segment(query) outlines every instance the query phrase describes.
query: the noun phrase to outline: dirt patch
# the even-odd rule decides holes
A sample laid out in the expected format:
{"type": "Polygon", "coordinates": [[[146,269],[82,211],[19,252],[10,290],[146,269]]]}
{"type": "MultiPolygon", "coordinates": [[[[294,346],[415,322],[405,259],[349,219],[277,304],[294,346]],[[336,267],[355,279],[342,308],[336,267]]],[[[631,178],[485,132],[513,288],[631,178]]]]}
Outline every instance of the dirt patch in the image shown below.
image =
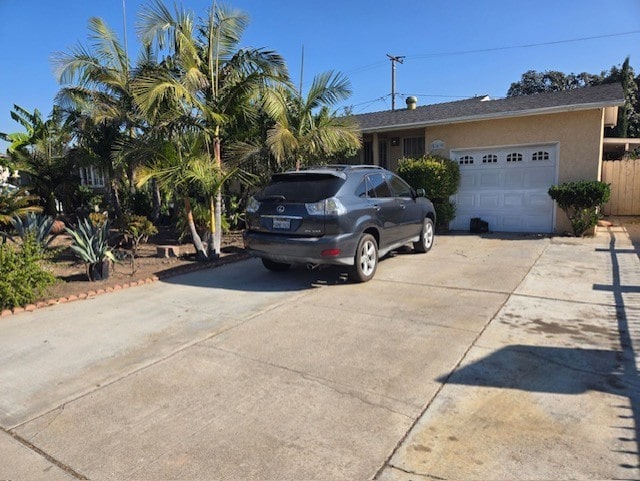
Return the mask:
{"type": "Polygon", "coordinates": [[[70,248],[71,240],[68,235],[62,234],[55,238],[51,245],[54,253],[52,260],[48,265],[49,269],[59,281],[48,290],[46,295],[37,301],[44,301],[81,295],[92,291],[109,290],[115,287],[156,277],[165,278],[196,269],[213,267],[246,255],[243,246],[241,230],[223,234],[220,259],[212,262],[200,262],[195,260],[195,249],[191,243],[180,243],[170,229],[160,228],[158,235],[150,238],[148,242],[140,246],[135,258],[132,262],[130,249],[118,248],[116,253],[121,260],[110,267],[109,278],[92,282],[88,280],[85,264],[77,260],[70,248]],[[179,257],[160,257],[157,252],[159,246],[175,246],[179,257]]]}

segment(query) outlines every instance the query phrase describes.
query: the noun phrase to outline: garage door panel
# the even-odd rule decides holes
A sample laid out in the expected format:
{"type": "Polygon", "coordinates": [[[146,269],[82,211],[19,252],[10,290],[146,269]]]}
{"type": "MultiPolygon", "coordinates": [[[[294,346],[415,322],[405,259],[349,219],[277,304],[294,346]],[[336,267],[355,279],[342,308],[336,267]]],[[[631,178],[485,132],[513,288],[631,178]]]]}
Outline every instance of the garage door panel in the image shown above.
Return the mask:
{"type": "Polygon", "coordinates": [[[528,197],[528,205],[532,208],[537,210],[542,209],[546,210],[552,208],[553,208],[553,201],[549,195],[545,194],[531,193],[528,197]]]}
{"type": "Polygon", "coordinates": [[[475,195],[471,194],[458,194],[455,201],[458,209],[462,211],[466,208],[474,208],[474,203],[475,195]]]}
{"type": "Polygon", "coordinates": [[[524,224],[522,216],[512,215],[503,215],[503,224],[506,231],[519,231],[524,228],[524,224]]]}
{"type": "Polygon", "coordinates": [[[541,168],[532,169],[529,173],[529,178],[527,184],[527,188],[544,188],[548,189],[554,182],[555,176],[555,170],[548,167],[545,169],[539,169],[541,168]]]}
{"type": "Polygon", "coordinates": [[[454,160],[468,155],[480,160],[484,156],[494,156],[498,160],[490,164],[460,164],[461,180],[458,194],[451,198],[456,204],[457,215],[450,225],[451,229],[461,229],[468,230],[470,218],[479,217],[488,222],[491,231],[522,232],[553,232],[553,223],[554,203],[547,193],[550,186],[555,183],[556,175],[557,149],[555,145],[542,145],[536,146],[467,150],[452,153],[454,160]],[[542,161],[540,152],[549,154],[542,161]]]}
{"type": "Polygon", "coordinates": [[[459,191],[463,192],[462,191],[475,187],[475,177],[474,175],[470,175],[468,174],[472,174],[472,172],[470,172],[466,175],[462,175],[461,174],[459,191]]]}
{"type": "Polygon", "coordinates": [[[523,193],[514,193],[504,193],[504,206],[507,208],[522,208],[525,204],[525,196],[523,193]]]}
{"type": "Polygon", "coordinates": [[[495,188],[500,186],[501,182],[501,176],[499,171],[492,171],[494,172],[480,173],[480,181],[479,183],[481,187],[486,188],[495,188]]]}
{"type": "MultiPolygon", "coordinates": [[[[515,189],[524,188],[525,184],[525,176],[523,172],[517,171],[505,172],[505,179],[503,187],[508,188],[515,189]]],[[[513,169],[515,167],[509,166],[510,169],[513,169]]]]}
{"type": "Polygon", "coordinates": [[[550,222],[546,215],[540,215],[536,216],[527,216],[526,221],[528,227],[534,232],[545,232],[546,228],[547,230],[550,222]]]}
{"type": "Polygon", "coordinates": [[[498,193],[492,194],[483,194],[478,195],[479,202],[476,204],[481,208],[487,208],[491,209],[494,208],[498,208],[500,204],[500,196],[498,193]]]}

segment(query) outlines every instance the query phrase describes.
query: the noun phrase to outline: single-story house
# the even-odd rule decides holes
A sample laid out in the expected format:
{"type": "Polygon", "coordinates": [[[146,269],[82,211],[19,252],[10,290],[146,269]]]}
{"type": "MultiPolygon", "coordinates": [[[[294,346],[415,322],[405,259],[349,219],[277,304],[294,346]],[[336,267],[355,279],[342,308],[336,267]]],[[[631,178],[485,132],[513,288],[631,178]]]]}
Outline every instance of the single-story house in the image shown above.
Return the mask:
{"type": "Polygon", "coordinates": [[[488,222],[491,231],[548,233],[571,231],[570,223],[562,211],[557,208],[547,192],[551,185],[580,180],[601,180],[604,128],[616,124],[618,107],[624,104],[623,89],[618,83],[564,91],[494,100],[487,97],[477,97],[466,100],[415,107],[415,97],[408,97],[406,109],[362,114],[355,116],[361,127],[364,142],[359,161],[396,170],[399,158],[418,157],[428,153],[441,154],[459,163],[461,174],[461,185],[453,200],[457,207],[457,213],[449,228],[456,230],[468,230],[471,218],[478,217],[488,222]]]}

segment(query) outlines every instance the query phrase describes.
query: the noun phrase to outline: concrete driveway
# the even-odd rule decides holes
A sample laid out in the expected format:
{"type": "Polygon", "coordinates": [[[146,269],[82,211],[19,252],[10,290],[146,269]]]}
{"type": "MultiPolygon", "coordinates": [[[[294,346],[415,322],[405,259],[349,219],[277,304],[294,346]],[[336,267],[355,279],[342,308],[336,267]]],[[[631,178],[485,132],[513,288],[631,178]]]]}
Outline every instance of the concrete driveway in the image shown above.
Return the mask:
{"type": "Polygon", "coordinates": [[[269,273],[252,260],[0,320],[0,479],[361,479],[404,480],[439,479],[637,479],[640,408],[636,348],[640,339],[640,261],[627,228],[614,228],[588,240],[498,236],[442,236],[428,255],[402,254],[382,262],[373,282],[348,285],[338,271],[269,273]]]}

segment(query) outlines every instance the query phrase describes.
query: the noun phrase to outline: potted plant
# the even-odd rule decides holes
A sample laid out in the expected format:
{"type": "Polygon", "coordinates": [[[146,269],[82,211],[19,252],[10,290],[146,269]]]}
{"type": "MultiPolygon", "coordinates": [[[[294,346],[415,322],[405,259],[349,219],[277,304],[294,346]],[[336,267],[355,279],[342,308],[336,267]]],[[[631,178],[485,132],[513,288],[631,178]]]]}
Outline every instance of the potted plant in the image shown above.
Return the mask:
{"type": "Polygon", "coordinates": [[[87,267],[87,275],[90,281],[106,279],[109,277],[109,270],[110,262],[115,262],[114,252],[109,244],[109,233],[110,223],[106,222],[98,227],[94,226],[90,221],[86,219],[80,220],[76,229],[65,228],[66,232],[72,237],[73,241],[71,248],[77,257],[85,263],[87,267]]]}

